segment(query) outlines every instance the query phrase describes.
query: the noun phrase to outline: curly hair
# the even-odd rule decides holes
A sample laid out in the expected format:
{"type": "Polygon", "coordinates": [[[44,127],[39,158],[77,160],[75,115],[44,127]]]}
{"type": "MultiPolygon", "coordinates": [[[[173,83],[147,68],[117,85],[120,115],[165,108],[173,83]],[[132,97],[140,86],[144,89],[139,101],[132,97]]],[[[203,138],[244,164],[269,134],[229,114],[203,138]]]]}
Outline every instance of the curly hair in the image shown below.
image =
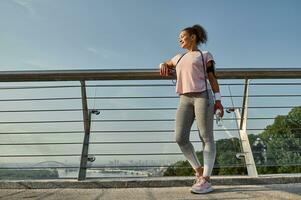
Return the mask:
{"type": "Polygon", "coordinates": [[[197,45],[201,44],[205,44],[207,41],[207,33],[205,29],[201,26],[197,24],[191,27],[188,27],[182,30],[182,31],[186,31],[189,35],[194,35],[192,34],[196,35],[196,41],[197,45]]]}

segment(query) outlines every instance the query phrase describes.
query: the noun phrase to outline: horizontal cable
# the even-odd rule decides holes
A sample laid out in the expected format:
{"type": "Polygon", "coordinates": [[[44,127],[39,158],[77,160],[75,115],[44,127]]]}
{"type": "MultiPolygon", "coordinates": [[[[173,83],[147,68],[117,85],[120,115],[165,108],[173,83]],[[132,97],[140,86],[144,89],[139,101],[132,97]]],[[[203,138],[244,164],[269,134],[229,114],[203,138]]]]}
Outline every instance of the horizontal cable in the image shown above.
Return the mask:
{"type": "MultiPolygon", "coordinates": [[[[102,131],[96,130],[91,130],[91,133],[167,133],[172,133],[175,131],[172,129],[168,130],[100,130],[102,131]]],[[[62,131],[58,132],[54,131],[46,131],[44,132],[40,131],[38,132],[1,132],[0,134],[5,134],[12,135],[17,134],[15,135],[22,134],[30,134],[28,135],[35,134],[82,134],[85,132],[83,131],[62,131]]],[[[260,128],[248,128],[247,131],[263,131],[268,129],[260,128]]],[[[228,131],[237,131],[240,129],[225,129],[228,131]]],[[[213,131],[226,131],[223,129],[216,129],[213,131]]],[[[301,130],[301,128],[293,128],[290,130],[301,130]]],[[[191,130],[191,132],[198,132],[198,130],[191,130]]]]}
{"type": "MultiPolygon", "coordinates": [[[[162,144],[166,143],[166,144],[170,143],[172,144],[177,142],[173,141],[111,141],[101,142],[95,141],[97,142],[91,142],[88,144],[162,144]]],[[[11,146],[22,145],[20,146],[31,145],[37,146],[42,145],[79,145],[84,144],[81,142],[49,142],[45,143],[0,143],[0,146],[11,146]]],[[[193,140],[192,143],[199,143],[202,141],[198,140],[193,140]]]]}
{"type": "MultiPolygon", "coordinates": [[[[110,120],[92,120],[92,122],[173,122],[176,120],[174,119],[119,119],[113,120],[114,119],[110,120]]],[[[256,118],[246,118],[249,120],[272,120],[276,118],[273,118],[263,117],[259,118],[260,117],[256,118]]],[[[224,122],[226,120],[239,120],[242,118],[223,118],[224,122]]]]}
{"type": "Polygon", "coordinates": [[[301,163],[291,163],[287,164],[283,164],[279,165],[275,164],[256,164],[257,167],[275,167],[290,166],[301,166],[301,163]]]}
{"type": "MultiPolygon", "coordinates": [[[[156,108],[158,107],[153,108],[149,107],[144,107],[146,108],[95,108],[96,110],[105,111],[125,111],[123,110],[132,111],[136,111],[153,110],[175,110],[178,108],[174,107],[168,107],[156,108]]],[[[247,108],[251,109],[255,109],[260,108],[265,109],[282,108],[292,108],[297,107],[297,105],[295,106],[250,106],[247,108]]],[[[230,107],[224,107],[224,109],[242,109],[242,107],[232,107],[228,106],[230,107]]]]}
{"type": "MultiPolygon", "coordinates": [[[[265,153],[264,151],[265,155],[266,155],[270,158],[276,158],[279,156],[274,154],[276,153],[267,151],[265,153]]],[[[301,151],[301,150],[295,150],[291,149],[283,150],[282,148],[282,152],[291,152],[300,153],[301,151]]],[[[264,152],[257,152],[258,155],[258,153],[262,153],[264,152]]],[[[300,138],[296,138],[294,139],[298,139],[300,138]]]]}
{"type": "Polygon", "coordinates": [[[62,100],[78,100],[83,98],[79,97],[58,97],[56,98],[32,98],[26,99],[28,98],[18,99],[0,99],[0,102],[15,101],[47,101],[62,100]]]}
{"type": "Polygon", "coordinates": [[[39,124],[48,123],[46,124],[50,123],[48,124],[53,123],[73,123],[84,122],[81,120],[64,120],[60,121],[14,121],[4,122],[0,122],[0,124],[30,124],[34,123],[39,124]]]}
{"type": "MultiPolygon", "coordinates": [[[[95,85],[88,85],[85,87],[151,87],[168,86],[176,86],[173,84],[109,84],[105,85],[103,84],[99,85],[97,84],[95,85]]],[[[295,82],[297,83],[249,83],[248,85],[283,85],[301,85],[301,83],[295,82]]],[[[219,83],[220,86],[241,86],[246,85],[243,83],[219,83]]]]}
{"type": "MultiPolygon", "coordinates": [[[[175,110],[178,108],[111,108],[94,108],[94,110],[107,111],[124,111],[122,110],[134,111],[155,110],[175,110]]],[[[1,111],[0,109],[0,113],[3,112],[63,112],[67,111],[65,112],[83,111],[83,109],[55,109],[53,110],[3,110],[1,111]]]]}
{"type": "MultiPolygon", "coordinates": [[[[106,96],[102,97],[87,97],[87,99],[153,99],[176,98],[180,98],[177,96],[114,96],[116,97],[109,96],[106,96]]],[[[15,101],[48,101],[67,100],[79,100],[83,98],[79,97],[57,97],[55,98],[32,98],[12,99],[0,99],[0,102],[15,101]]],[[[250,95],[247,97],[301,97],[301,95],[293,94],[288,94],[282,95],[273,94],[269,95],[250,95]]],[[[230,96],[226,95],[228,96],[221,96],[224,98],[229,98],[227,97],[235,98],[239,97],[240,98],[245,97],[241,95],[234,95],[230,96]]]]}
{"type": "MultiPolygon", "coordinates": [[[[88,99],[148,99],[165,98],[180,98],[177,96],[104,96],[102,97],[88,97],[88,99]]],[[[248,95],[248,97],[300,97],[301,95],[295,94],[283,94],[285,95],[277,94],[266,94],[264,95],[248,95]]],[[[221,97],[226,98],[232,97],[230,98],[235,98],[239,97],[240,98],[245,97],[242,95],[226,95],[221,97]]]]}
{"type": "MultiPolygon", "coordinates": [[[[93,166],[95,165],[87,167],[87,169],[97,169],[114,168],[112,169],[117,168],[117,169],[120,168],[166,168],[170,167],[177,168],[187,168],[191,169],[191,167],[189,166],[179,166],[173,165],[175,166],[169,165],[148,165],[144,166],[138,165],[113,165],[97,166],[93,166]]],[[[236,167],[245,167],[244,165],[240,164],[232,164],[234,165],[228,164],[230,165],[214,165],[214,168],[218,168],[223,167],[223,168],[236,167]]]]}
{"type": "Polygon", "coordinates": [[[87,99],[153,99],[160,98],[158,99],[165,98],[180,98],[177,96],[104,96],[102,97],[87,97],[87,99]]]}
{"type": "MultiPolygon", "coordinates": [[[[176,168],[182,169],[181,168],[185,169],[188,168],[192,168],[189,166],[182,166],[162,165],[145,165],[147,166],[139,165],[106,165],[104,166],[87,166],[87,169],[113,169],[132,168],[167,168],[171,167],[176,168]]],[[[39,169],[78,169],[81,167],[79,166],[34,166],[30,167],[0,167],[0,170],[20,170],[39,169]]],[[[233,165],[215,165],[214,168],[224,168],[241,167],[245,167],[245,166],[240,164],[237,164],[233,165]]]]}
{"type": "MultiPolygon", "coordinates": [[[[102,84],[97,84],[95,85],[86,85],[86,87],[164,87],[166,86],[171,87],[175,85],[171,84],[106,84],[108,85],[102,84]]],[[[60,86],[20,86],[4,87],[0,87],[0,90],[10,90],[29,89],[47,89],[66,88],[79,88],[82,86],[76,85],[71,85],[69,86],[64,85],[60,86]]],[[[295,85],[301,85],[301,83],[249,83],[250,87],[252,85],[274,85],[281,86],[281,85],[285,86],[290,85],[288,86],[295,85]]],[[[241,83],[221,83],[218,85],[223,86],[242,86],[245,84],[241,83]]]]}
{"type": "Polygon", "coordinates": [[[79,111],[83,111],[83,109],[55,109],[53,110],[0,110],[0,113],[13,113],[17,112],[15,113],[24,112],[72,112],[79,111]]]}
{"type": "Polygon", "coordinates": [[[63,131],[59,132],[55,131],[44,131],[46,132],[40,131],[36,132],[32,131],[30,132],[1,132],[0,134],[7,134],[12,135],[27,134],[31,135],[32,133],[32,135],[37,134],[74,134],[81,133],[81,134],[85,132],[83,131],[63,131]]]}
{"type": "Polygon", "coordinates": [[[77,87],[78,88],[82,86],[78,86],[74,85],[72,86],[21,86],[5,87],[0,87],[0,90],[17,90],[22,89],[20,90],[25,89],[47,89],[62,88],[73,88],[77,87]]]}
{"type": "Polygon", "coordinates": [[[155,110],[153,111],[162,110],[174,110],[178,109],[174,107],[174,108],[169,107],[171,108],[169,108],[164,107],[160,108],[98,108],[100,109],[96,108],[96,110],[105,111],[126,111],[124,110],[131,111],[140,111],[151,110],[149,111],[155,110]]]}
{"type": "MultiPolygon", "coordinates": [[[[174,130],[172,129],[168,130],[111,130],[93,131],[92,129],[91,133],[174,133],[174,130]]],[[[12,135],[17,134],[15,135],[22,134],[30,134],[28,135],[35,134],[82,134],[85,132],[83,131],[67,131],[55,132],[57,131],[49,132],[46,131],[44,132],[39,131],[40,132],[1,132],[0,134],[5,134],[12,135]]],[[[248,128],[247,131],[263,131],[268,129],[260,128],[248,128]]],[[[225,129],[228,131],[237,131],[240,129],[225,129]]],[[[214,129],[214,131],[226,131],[223,129],[214,129]]],[[[301,130],[301,128],[293,128],[290,130],[301,130]]],[[[191,132],[198,132],[198,130],[191,130],[191,132]]]]}
{"type": "MultiPolygon", "coordinates": [[[[90,142],[90,144],[174,144],[177,142],[173,141],[120,141],[116,142],[112,141],[107,141],[105,142],[90,142]]],[[[190,142],[195,143],[199,143],[202,141],[198,140],[200,141],[196,140],[191,141],[190,142]]]]}
{"type": "Polygon", "coordinates": [[[180,153],[175,153],[169,152],[171,153],[124,153],[120,154],[116,153],[90,153],[90,155],[99,156],[159,156],[172,155],[170,156],[175,155],[183,155],[183,153],[179,152],[180,153]]]}
{"type": "MultiPolygon", "coordinates": [[[[278,94],[268,94],[266,95],[248,95],[248,97],[300,97],[301,95],[297,94],[282,94],[284,95],[278,94]]],[[[224,96],[227,97],[232,97],[230,96],[224,96]]],[[[244,96],[240,96],[240,97],[242,97],[244,96]]],[[[235,96],[238,97],[239,97],[239,96],[235,96]]]]}
{"type": "MultiPolygon", "coordinates": [[[[156,133],[170,132],[174,132],[174,130],[131,130],[133,131],[127,130],[117,130],[99,131],[93,131],[92,129],[91,133],[139,133],[143,132],[143,133],[147,132],[156,133]]],[[[44,131],[46,132],[4,132],[0,133],[1,134],[5,134],[12,135],[17,134],[15,135],[22,134],[30,134],[28,135],[35,134],[78,134],[78,133],[82,134],[85,132],[83,131],[66,131],[58,132],[52,131],[54,132],[50,132],[44,131]]],[[[194,132],[199,130],[191,130],[191,132],[194,132]]],[[[222,129],[220,130],[214,130],[217,131],[225,131],[222,129]]],[[[237,131],[239,129],[233,129],[233,130],[237,131]]],[[[226,130],[231,131],[232,129],[228,129],[226,130]]],[[[261,130],[263,129],[258,129],[261,130]]]]}
{"type": "MultiPolygon", "coordinates": [[[[186,166],[158,165],[144,165],[146,166],[140,165],[107,165],[103,166],[87,166],[87,169],[113,169],[132,168],[170,168],[168,167],[177,168],[181,168],[185,169],[187,168],[191,168],[190,166],[186,166]]],[[[79,166],[36,166],[38,167],[35,166],[31,167],[0,167],[0,170],[10,170],[39,169],[78,169],[81,167],[79,166]]],[[[287,164],[283,164],[279,165],[275,164],[256,164],[257,167],[273,167],[292,166],[301,166],[301,163],[291,163],[287,164]]],[[[241,167],[245,167],[245,165],[241,164],[232,164],[227,165],[214,165],[214,168],[226,168],[241,167]]]]}
{"type": "MultiPolygon", "coordinates": [[[[246,108],[253,109],[271,109],[278,108],[276,109],[281,108],[294,108],[299,106],[297,105],[293,106],[249,106],[246,108]]],[[[236,107],[240,109],[243,107],[236,107]]]]}
{"type": "MultiPolygon", "coordinates": [[[[166,108],[167,107],[157,108],[149,108],[145,107],[147,108],[95,108],[95,110],[106,111],[125,111],[123,110],[132,111],[140,111],[151,110],[149,111],[155,110],[153,111],[162,110],[174,110],[178,109],[176,107],[170,108],[172,107],[166,108]]],[[[10,113],[29,112],[72,112],[83,111],[83,109],[55,109],[51,110],[47,109],[48,110],[0,110],[0,113],[10,113]]],[[[294,108],[299,106],[297,105],[293,106],[250,106],[247,108],[252,109],[271,109],[278,108],[276,109],[283,108],[294,108]]],[[[224,109],[240,109],[243,107],[224,107],[224,109]]]]}
{"type": "MultiPolygon", "coordinates": [[[[109,119],[111,120],[92,120],[92,122],[173,122],[176,120],[174,119],[128,119],[130,120],[124,119],[118,119],[114,120],[109,119]]],[[[0,124],[30,124],[34,123],[38,124],[49,123],[75,123],[84,122],[81,120],[71,120],[53,121],[48,121],[44,120],[46,121],[12,121],[0,122],[0,124]]],[[[276,118],[267,118],[263,117],[261,118],[248,118],[248,120],[271,120],[276,118]]],[[[223,118],[224,122],[226,120],[239,120],[242,118],[223,118]]]]}
{"type": "MultiPolygon", "coordinates": [[[[276,86],[283,85],[301,85],[301,83],[297,82],[293,83],[281,83],[277,82],[279,83],[249,83],[249,85],[278,85],[276,86]]],[[[226,83],[225,85],[227,85],[226,83]]],[[[242,85],[244,85],[243,83],[242,85]]]]}
{"type": "Polygon", "coordinates": [[[81,142],[60,142],[62,143],[58,142],[49,142],[45,143],[0,143],[0,146],[11,146],[22,145],[20,146],[27,145],[32,145],[36,146],[43,145],[80,145],[83,143],[81,142]]]}
{"type": "MultiPolygon", "coordinates": [[[[174,144],[177,142],[173,141],[100,141],[94,141],[96,142],[91,142],[88,144],[174,144]]],[[[37,146],[42,145],[80,145],[83,143],[81,142],[60,142],[62,143],[54,142],[50,142],[46,143],[0,143],[0,146],[5,146],[5,145],[9,146],[20,145],[33,145],[37,146]]],[[[253,154],[256,154],[263,153],[263,151],[252,151],[253,154]]],[[[300,150],[296,150],[292,149],[290,150],[286,150],[286,152],[294,151],[295,152],[301,152],[300,150]]],[[[202,141],[198,140],[192,140],[190,142],[195,143],[199,143],[202,141]]],[[[283,138],[281,139],[285,139],[287,138],[283,138]]],[[[267,153],[268,155],[268,152],[264,152],[267,153]]],[[[278,138],[280,138],[279,136],[278,138]]]]}
{"type": "Polygon", "coordinates": [[[85,87],[119,87],[117,88],[122,87],[167,87],[165,86],[169,87],[174,86],[173,84],[106,84],[108,85],[104,84],[100,84],[102,85],[96,84],[98,85],[88,85],[85,87]]]}
{"type": "MultiPolygon", "coordinates": [[[[119,119],[113,120],[115,119],[112,119],[108,120],[92,120],[92,122],[172,122],[176,120],[174,119],[128,119],[119,119]]],[[[0,122],[0,124],[19,124],[36,123],[73,123],[84,122],[81,120],[72,120],[52,121],[48,121],[44,120],[46,121],[12,121],[0,122]]],[[[248,118],[248,120],[271,120],[276,118],[261,117],[263,118],[248,118]]],[[[242,118],[223,118],[223,120],[239,120],[242,118]]]]}
{"type": "MultiPolygon", "coordinates": [[[[266,152],[262,151],[254,151],[253,149],[252,153],[255,154],[262,154],[263,153],[267,155],[274,155],[273,151],[272,153],[265,151],[266,152]]],[[[296,152],[300,153],[301,151],[301,150],[291,149],[287,149],[283,150],[282,148],[282,152],[296,152]]],[[[282,141],[286,141],[285,138],[283,138],[284,140],[282,141]]],[[[295,139],[301,139],[299,138],[294,138],[295,139]]],[[[292,138],[288,138],[291,140],[292,138]]],[[[270,156],[269,158],[271,158],[270,156]]]]}
{"type": "Polygon", "coordinates": [[[25,170],[32,169],[77,169],[80,167],[78,166],[39,166],[41,167],[37,166],[33,166],[31,167],[0,167],[0,170],[20,170],[27,169],[25,170]]]}
{"type": "MultiPolygon", "coordinates": [[[[91,133],[142,133],[140,132],[145,133],[153,133],[170,132],[174,132],[174,129],[170,129],[172,130],[109,130],[95,131],[91,130],[91,133]]],[[[225,129],[228,131],[237,131],[240,129],[225,129]]],[[[213,131],[226,131],[223,129],[216,129],[213,131]]],[[[267,130],[265,129],[246,129],[249,130],[267,130]]],[[[198,132],[198,130],[191,130],[191,132],[198,132]]]]}
{"type": "MultiPolygon", "coordinates": [[[[102,154],[96,153],[90,153],[90,155],[99,156],[136,156],[145,155],[143,156],[150,155],[155,156],[172,155],[183,155],[183,154],[179,152],[180,153],[131,153],[126,154],[126,153],[121,154],[117,154],[103,153],[102,154]]],[[[21,154],[17,155],[0,155],[0,157],[70,157],[81,156],[81,154],[21,154]]]]}
{"type": "Polygon", "coordinates": [[[0,155],[0,157],[21,157],[19,158],[24,157],[70,157],[81,156],[81,154],[20,154],[18,155],[0,155]]]}

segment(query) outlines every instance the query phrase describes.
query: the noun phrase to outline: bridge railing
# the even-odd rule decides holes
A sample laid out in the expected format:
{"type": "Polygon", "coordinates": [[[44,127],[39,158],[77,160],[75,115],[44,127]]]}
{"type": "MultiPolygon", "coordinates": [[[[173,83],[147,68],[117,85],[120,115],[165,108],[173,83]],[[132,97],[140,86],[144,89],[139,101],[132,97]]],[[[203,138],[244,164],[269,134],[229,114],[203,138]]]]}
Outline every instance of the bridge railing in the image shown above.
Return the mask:
{"type": "MultiPolygon", "coordinates": [[[[158,70],[147,69],[143,70],[79,70],[45,71],[0,72],[1,85],[0,114],[0,151],[0,177],[5,178],[76,178],[80,180],[96,177],[131,177],[156,176],[180,174],[184,171],[191,170],[188,166],[180,162],[185,160],[174,140],[174,120],[178,99],[174,91],[174,77],[164,78],[160,76],[158,70]]],[[[215,125],[214,130],[218,152],[215,166],[216,174],[225,174],[234,169],[239,173],[244,173],[250,176],[256,176],[267,168],[280,165],[284,168],[301,165],[300,156],[300,149],[296,148],[300,141],[300,137],[280,139],[292,145],[292,149],[282,149],[283,154],[279,153],[275,155],[273,145],[278,144],[265,141],[258,134],[264,135],[268,125],[272,124],[275,119],[282,121],[278,115],[287,115],[291,109],[300,107],[301,69],[271,69],[221,69],[217,71],[226,112],[222,126],[215,125]],[[276,155],[288,158],[277,160],[276,155]]],[[[202,145],[198,137],[198,130],[194,124],[191,134],[191,139],[197,151],[202,151],[202,145]]],[[[293,131],[296,136],[300,135],[300,121],[296,121],[297,125],[283,131],[293,131]]]]}

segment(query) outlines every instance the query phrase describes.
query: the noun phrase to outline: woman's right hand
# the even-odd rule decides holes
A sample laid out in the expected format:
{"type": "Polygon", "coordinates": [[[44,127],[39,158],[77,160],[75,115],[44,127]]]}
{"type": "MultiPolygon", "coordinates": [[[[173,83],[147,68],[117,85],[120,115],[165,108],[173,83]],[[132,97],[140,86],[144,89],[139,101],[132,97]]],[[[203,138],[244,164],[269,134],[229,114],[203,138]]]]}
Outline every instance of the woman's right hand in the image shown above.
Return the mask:
{"type": "Polygon", "coordinates": [[[220,117],[223,117],[224,113],[224,109],[222,105],[220,100],[216,101],[215,100],[214,108],[214,112],[215,114],[217,110],[220,110],[221,114],[220,112],[220,117]]]}
{"type": "Polygon", "coordinates": [[[169,76],[170,74],[170,70],[166,64],[164,63],[162,63],[158,66],[160,66],[160,75],[163,76],[169,76]]]}

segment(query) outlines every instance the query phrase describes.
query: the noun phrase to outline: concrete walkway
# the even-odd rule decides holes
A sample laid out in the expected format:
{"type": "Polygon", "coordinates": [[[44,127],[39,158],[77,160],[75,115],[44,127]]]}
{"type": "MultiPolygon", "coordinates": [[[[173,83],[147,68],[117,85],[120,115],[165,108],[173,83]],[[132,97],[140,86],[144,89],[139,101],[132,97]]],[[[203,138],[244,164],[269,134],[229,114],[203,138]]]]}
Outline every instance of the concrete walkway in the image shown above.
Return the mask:
{"type": "MultiPolygon", "coordinates": [[[[75,179],[67,179],[23,180],[0,180],[0,189],[64,189],[62,188],[71,189],[92,189],[115,188],[152,188],[159,187],[157,188],[168,187],[188,187],[192,185],[195,177],[148,177],[146,178],[116,178],[88,179],[84,181],[78,181],[75,179]]],[[[280,184],[284,184],[301,183],[301,173],[299,174],[279,174],[261,175],[257,177],[239,176],[212,176],[211,180],[213,185],[217,186],[222,185],[220,186],[231,185],[231,186],[238,185],[259,185],[280,184]]]]}
{"type": "Polygon", "coordinates": [[[209,194],[203,195],[197,195],[189,193],[189,187],[173,187],[151,188],[122,188],[116,189],[112,188],[106,189],[32,189],[0,189],[0,200],[11,200],[30,199],[39,200],[37,199],[46,200],[87,200],[154,200],[181,200],[204,199],[235,200],[244,200],[248,199],[265,200],[301,200],[301,183],[297,183],[295,184],[284,184],[262,185],[243,185],[241,186],[237,185],[233,186],[229,185],[225,186],[219,185],[214,187],[215,191],[209,194]]]}

